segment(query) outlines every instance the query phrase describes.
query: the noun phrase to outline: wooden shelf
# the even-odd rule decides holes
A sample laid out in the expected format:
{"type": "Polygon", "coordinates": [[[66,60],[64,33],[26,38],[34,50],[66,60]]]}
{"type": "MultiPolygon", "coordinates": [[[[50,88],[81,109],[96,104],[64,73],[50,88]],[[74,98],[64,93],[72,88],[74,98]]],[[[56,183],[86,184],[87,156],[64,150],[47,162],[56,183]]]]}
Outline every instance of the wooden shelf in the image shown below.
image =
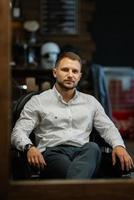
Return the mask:
{"type": "Polygon", "coordinates": [[[39,67],[35,68],[33,66],[33,68],[29,66],[27,67],[22,68],[16,67],[18,68],[12,68],[12,72],[13,76],[35,76],[35,77],[41,74],[43,77],[45,75],[52,76],[52,70],[47,69],[43,69],[39,67]]]}
{"type": "Polygon", "coordinates": [[[55,79],[54,79],[52,70],[48,70],[39,68],[30,68],[26,67],[28,68],[12,68],[11,73],[12,73],[12,77],[16,79],[22,78],[33,77],[34,77],[42,82],[43,81],[48,81],[52,83],[52,85],[55,81],[55,79]]]}

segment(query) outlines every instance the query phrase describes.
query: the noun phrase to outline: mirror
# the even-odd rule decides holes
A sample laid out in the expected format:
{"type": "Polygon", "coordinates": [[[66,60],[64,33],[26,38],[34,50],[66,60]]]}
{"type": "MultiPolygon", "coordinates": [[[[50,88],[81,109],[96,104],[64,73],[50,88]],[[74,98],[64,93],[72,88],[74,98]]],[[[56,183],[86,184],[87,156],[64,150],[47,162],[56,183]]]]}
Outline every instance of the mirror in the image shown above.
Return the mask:
{"type": "MultiPolygon", "coordinates": [[[[48,47],[48,43],[43,44],[43,39],[47,40],[48,38],[55,41],[58,45],[58,53],[64,49],[61,45],[63,41],[67,43],[66,47],[70,46],[70,42],[78,45],[80,54],[83,51],[82,46],[89,46],[90,49],[85,49],[84,52],[89,52],[90,56],[85,55],[83,62],[84,70],[80,87],[81,90],[91,94],[90,88],[92,92],[96,86],[96,80],[88,75],[90,66],[89,66],[93,59],[91,49],[93,48],[92,43],[94,42],[88,41],[92,30],[89,30],[91,21],[97,28],[99,23],[94,21],[94,16],[97,11],[95,1],[83,1],[79,2],[70,0],[66,3],[60,0],[54,3],[54,1],[41,0],[40,2],[34,0],[32,5],[28,3],[24,0],[13,0],[12,3],[11,14],[12,12],[12,28],[13,32],[12,37],[12,60],[11,64],[12,80],[12,104],[14,105],[19,98],[20,97],[30,91],[36,91],[45,90],[54,84],[54,79],[52,73],[52,68],[48,66],[49,62],[46,62],[49,53],[45,54],[44,53],[48,47]],[[77,24],[81,31],[76,33],[74,41],[74,34],[65,33],[62,29],[66,23],[64,20],[60,22],[59,21],[65,10],[73,13],[74,18],[69,19],[72,22],[77,21],[77,24]],[[54,27],[52,19],[55,15],[56,24],[54,27]],[[85,41],[81,41],[81,38],[86,38],[87,45],[85,45],[85,41]],[[76,11],[80,18],[75,19],[76,11]],[[20,11],[16,17],[16,9],[20,11]],[[29,14],[29,8],[32,14],[29,14]],[[59,26],[62,28],[58,30],[59,26]]],[[[100,65],[99,68],[104,68],[110,95],[110,99],[112,102],[112,109],[113,119],[125,139],[133,136],[134,129],[133,125],[134,119],[134,112],[132,112],[134,103],[133,80],[133,70],[132,68],[117,66],[106,66],[100,65]],[[123,134],[128,133],[124,136],[123,134]]],[[[132,143],[132,138],[126,142],[132,152],[132,143]]],[[[103,18],[103,22],[100,20],[101,16],[97,18],[102,23],[106,23],[103,18]]],[[[99,30],[101,34],[103,28],[99,30]]],[[[64,17],[68,19],[69,15],[64,17]]],[[[21,170],[19,174],[23,174],[21,170]]]]}
{"type": "Polygon", "coordinates": [[[118,200],[121,199],[133,199],[134,194],[133,190],[134,186],[134,180],[128,180],[104,180],[80,181],[74,181],[76,180],[68,181],[22,181],[12,181],[9,176],[10,160],[10,156],[9,152],[10,148],[10,94],[10,69],[9,65],[10,55],[9,56],[10,48],[10,28],[9,5],[9,0],[0,0],[0,11],[1,9],[0,15],[2,20],[0,26],[0,36],[1,42],[0,49],[1,69],[0,77],[1,75],[0,84],[0,92],[1,96],[0,101],[1,110],[0,121],[0,127],[1,131],[0,144],[1,167],[0,174],[1,181],[0,182],[0,199],[19,200],[25,199],[26,200],[30,200],[38,199],[43,197],[47,200],[54,199],[55,197],[59,200],[78,199],[76,200],[82,199],[86,200],[91,199],[100,200],[105,198],[112,199],[118,200]]]}

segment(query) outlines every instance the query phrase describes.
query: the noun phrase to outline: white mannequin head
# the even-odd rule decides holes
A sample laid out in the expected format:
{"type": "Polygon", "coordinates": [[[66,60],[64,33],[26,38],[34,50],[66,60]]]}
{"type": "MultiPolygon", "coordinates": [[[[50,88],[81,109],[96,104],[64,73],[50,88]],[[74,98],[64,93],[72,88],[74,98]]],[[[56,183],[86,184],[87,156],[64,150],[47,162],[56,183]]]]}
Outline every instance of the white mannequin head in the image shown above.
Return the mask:
{"type": "Polygon", "coordinates": [[[60,53],[60,48],[58,44],[53,42],[48,42],[44,44],[43,44],[41,48],[41,64],[42,68],[48,69],[52,69],[55,65],[55,63],[59,53],[60,53]]]}

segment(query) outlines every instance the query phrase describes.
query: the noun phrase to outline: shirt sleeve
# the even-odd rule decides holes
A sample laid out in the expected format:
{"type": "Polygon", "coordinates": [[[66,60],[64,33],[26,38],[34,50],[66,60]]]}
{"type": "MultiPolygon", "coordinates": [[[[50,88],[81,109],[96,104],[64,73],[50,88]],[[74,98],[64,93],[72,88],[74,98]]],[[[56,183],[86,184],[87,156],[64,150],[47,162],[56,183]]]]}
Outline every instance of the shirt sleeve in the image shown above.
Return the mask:
{"type": "Polygon", "coordinates": [[[99,102],[95,99],[95,105],[96,109],[94,117],[94,126],[96,129],[105,140],[106,142],[112,146],[113,149],[114,147],[119,145],[125,147],[124,141],[123,140],[119,131],[116,127],[114,123],[112,121],[106,114],[103,108],[99,102]]]}
{"type": "Polygon", "coordinates": [[[39,108],[40,106],[38,98],[35,96],[33,96],[25,105],[21,113],[19,118],[16,123],[12,131],[11,136],[11,144],[17,148],[19,150],[24,150],[25,145],[30,143],[31,145],[32,143],[32,142],[29,137],[30,134],[37,125],[38,125],[39,121],[39,108]]]}

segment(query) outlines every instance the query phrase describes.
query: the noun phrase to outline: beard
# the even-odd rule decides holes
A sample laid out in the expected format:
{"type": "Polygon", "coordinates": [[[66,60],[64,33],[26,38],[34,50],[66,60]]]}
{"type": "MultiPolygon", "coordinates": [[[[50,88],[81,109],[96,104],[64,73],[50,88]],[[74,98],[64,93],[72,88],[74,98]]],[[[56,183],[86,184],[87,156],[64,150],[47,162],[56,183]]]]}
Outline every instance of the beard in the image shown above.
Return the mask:
{"type": "Polygon", "coordinates": [[[70,80],[61,82],[62,81],[57,80],[56,82],[62,89],[67,90],[72,90],[76,88],[77,85],[78,84],[72,81],[72,83],[70,80]],[[71,84],[68,83],[71,82],[71,84]]]}

